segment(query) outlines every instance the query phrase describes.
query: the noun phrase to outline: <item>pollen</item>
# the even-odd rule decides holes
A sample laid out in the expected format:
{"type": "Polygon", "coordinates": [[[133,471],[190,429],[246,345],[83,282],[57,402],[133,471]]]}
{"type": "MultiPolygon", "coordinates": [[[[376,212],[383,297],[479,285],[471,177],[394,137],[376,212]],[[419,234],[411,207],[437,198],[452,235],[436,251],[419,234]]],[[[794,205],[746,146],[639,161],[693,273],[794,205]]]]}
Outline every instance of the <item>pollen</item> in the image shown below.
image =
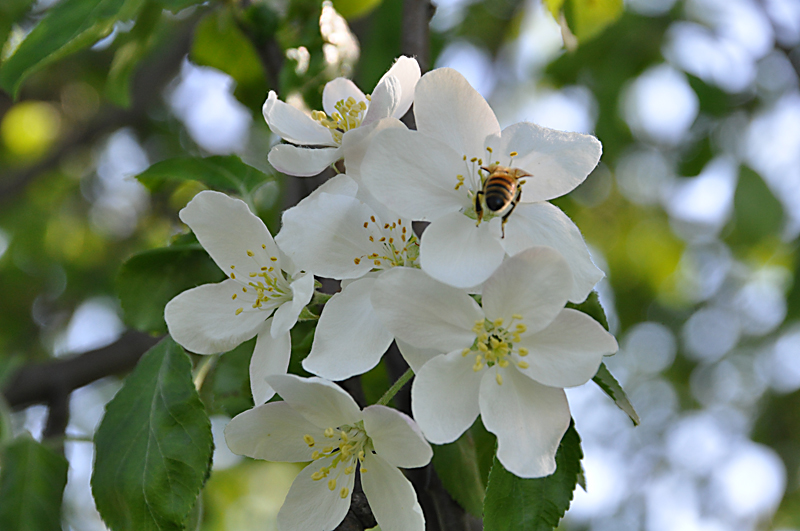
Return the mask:
{"type": "Polygon", "coordinates": [[[521,314],[513,314],[512,317],[513,320],[522,320],[522,318],[523,318],[521,314]]]}
{"type": "Polygon", "coordinates": [[[520,347],[518,351],[520,356],[523,357],[527,356],[529,353],[528,349],[523,347],[520,347]]]}
{"type": "Polygon", "coordinates": [[[230,277],[230,278],[235,280],[236,278],[236,277],[235,273],[231,272],[230,277]]]}
{"type": "Polygon", "coordinates": [[[364,228],[368,228],[368,222],[364,222],[363,226],[364,228]]]}
{"type": "Polygon", "coordinates": [[[329,490],[334,491],[336,488],[336,479],[333,478],[328,481],[328,486],[329,490]]]}
{"type": "Polygon", "coordinates": [[[334,429],[331,427],[329,427],[324,430],[324,436],[327,438],[332,438],[334,435],[334,429]]]}
{"type": "Polygon", "coordinates": [[[361,260],[359,259],[361,258],[354,258],[354,263],[357,265],[359,265],[361,260]]]}
{"type": "Polygon", "coordinates": [[[235,311],[235,315],[240,315],[244,310],[241,306],[240,308],[239,308],[235,311]]]}
{"type": "Polygon", "coordinates": [[[509,153],[510,158],[511,157],[514,157],[518,155],[519,154],[515,151],[513,151],[509,153]]]}
{"type": "Polygon", "coordinates": [[[344,473],[347,475],[352,474],[354,470],[354,467],[352,466],[348,466],[344,469],[344,473]]]}
{"type": "Polygon", "coordinates": [[[524,361],[520,361],[517,365],[520,369],[525,369],[529,368],[529,364],[528,363],[524,361]]]}
{"type": "Polygon", "coordinates": [[[495,327],[499,327],[503,325],[504,320],[501,318],[497,318],[493,323],[495,327]]]}
{"type": "Polygon", "coordinates": [[[267,245],[263,244],[261,246],[263,250],[266,250],[266,246],[267,245]]]}
{"type": "Polygon", "coordinates": [[[347,487],[343,487],[340,492],[340,498],[344,499],[348,497],[349,493],[349,491],[347,487]]]}
{"type": "Polygon", "coordinates": [[[496,375],[495,379],[496,379],[498,385],[502,385],[503,384],[503,380],[502,375],[498,372],[496,375]]]}
{"type": "Polygon", "coordinates": [[[270,257],[270,260],[274,262],[277,262],[278,258],[273,256],[274,257],[270,257]]]}
{"type": "Polygon", "coordinates": [[[310,435],[306,433],[303,437],[303,438],[305,442],[309,447],[313,447],[315,443],[315,442],[314,438],[310,435]]]}
{"type": "Polygon", "coordinates": [[[246,252],[249,257],[253,257],[254,255],[254,254],[251,250],[247,250],[246,252]]]}
{"type": "Polygon", "coordinates": [[[238,294],[234,293],[232,296],[232,300],[235,300],[237,298],[238,294]]]}

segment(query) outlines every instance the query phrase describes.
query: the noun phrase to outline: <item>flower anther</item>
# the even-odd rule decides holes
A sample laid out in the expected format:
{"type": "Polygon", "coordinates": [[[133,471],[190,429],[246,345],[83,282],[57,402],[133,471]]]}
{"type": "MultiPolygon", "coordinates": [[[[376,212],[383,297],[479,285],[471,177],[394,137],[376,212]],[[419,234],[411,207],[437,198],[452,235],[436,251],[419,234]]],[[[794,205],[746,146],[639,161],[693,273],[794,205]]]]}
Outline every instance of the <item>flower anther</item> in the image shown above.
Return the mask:
{"type": "Polygon", "coordinates": [[[335,144],[342,145],[343,134],[360,126],[366,114],[371,96],[366,93],[365,100],[357,101],[354,97],[350,96],[335,103],[335,110],[329,118],[325,111],[317,110],[311,112],[312,118],[331,131],[331,135],[335,144]]]}

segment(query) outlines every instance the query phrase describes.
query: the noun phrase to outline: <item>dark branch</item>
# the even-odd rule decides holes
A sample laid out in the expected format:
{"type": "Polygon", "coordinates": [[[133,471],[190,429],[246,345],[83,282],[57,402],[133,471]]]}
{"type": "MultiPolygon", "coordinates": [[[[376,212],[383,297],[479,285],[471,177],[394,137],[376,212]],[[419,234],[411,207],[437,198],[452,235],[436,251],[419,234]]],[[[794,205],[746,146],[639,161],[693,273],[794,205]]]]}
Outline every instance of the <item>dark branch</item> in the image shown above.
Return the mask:
{"type": "Polygon", "coordinates": [[[401,46],[401,54],[416,57],[423,73],[430,69],[430,36],[429,23],[434,11],[434,7],[429,0],[403,0],[403,30],[401,46]]]}
{"type": "MultiPolygon", "coordinates": [[[[20,409],[29,405],[46,403],[51,406],[51,414],[66,414],[66,410],[59,412],[52,406],[65,403],[70,392],[101,378],[130,371],[146,351],[158,342],[159,338],[135,331],[128,331],[112,344],[68,359],[60,359],[24,366],[11,377],[3,393],[10,406],[14,409],[20,409]]],[[[48,419],[48,428],[52,422],[54,431],[58,426],[58,418],[48,419]]]]}

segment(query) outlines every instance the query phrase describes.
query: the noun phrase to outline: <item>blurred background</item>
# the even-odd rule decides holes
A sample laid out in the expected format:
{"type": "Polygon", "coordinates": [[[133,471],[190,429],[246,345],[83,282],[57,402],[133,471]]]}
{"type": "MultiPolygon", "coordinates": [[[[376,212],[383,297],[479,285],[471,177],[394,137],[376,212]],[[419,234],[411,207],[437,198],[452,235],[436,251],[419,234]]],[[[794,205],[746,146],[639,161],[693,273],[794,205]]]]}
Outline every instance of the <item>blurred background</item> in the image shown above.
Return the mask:
{"type": "MultiPolygon", "coordinates": [[[[695,531],[800,530],[800,89],[800,0],[629,0],[619,9],[611,2],[564,2],[567,20],[552,17],[561,3],[532,0],[439,0],[430,22],[430,68],[446,66],[458,69],[495,109],[502,126],[525,120],[556,129],[595,134],[605,149],[600,165],[576,191],[555,201],[579,226],[606,278],[596,287],[621,351],[605,363],[625,388],[642,421],[636,428],[592,382],[568,391],[577,429],[583,440],[587,493],[579,489],[560,529],[603,531],[695,531]],[[580,18],[593,7],[610,10],[607,25],[580,18]]],[[[402,0],[344,0],[323,6],[311,0],[146,1],[136,17],[118,19],[80,52],[42,61],[19,87],[0,76],[0,220],[0,384],[7,386],[18,369],[55,358],[66,358],[118,342],[129,326],[114,289],[120,266],[135,252],[164,246],[182,230],[176,213],[201,186],[189,176],[177,184],[145,187],[133,177],[159,161],[182,156],[234,155],[270,176],[250,197],[275,234],[281,210],[296,201],[316,183],[278,175],[267,164],[268,148],[275,142],[259,111],[269,89],[299,106],[319,110],[322,84],[344,74],[368,93],[403,48],[402,0]]],[[[220,434],[229,417],[247,407],[235,398],[214,405],[215,469],[204,491],[204,530],[269,530],[297,467],[242,460],[227,451],[220,434]]],[[[121,379],[102,378],[71,392],[64,450],[70,465],[64,508],[64,530],[91,531],[105,529],[94,508],[89,488],[93,450],[90,439],[121,379]]],[[[11,0],[0,7],[0,43],[6,60],[56,2],[11,0]]],[[[46,405],[2,404],[7,437],[27,430],[40,439],[48,424],[46,405]]]]}

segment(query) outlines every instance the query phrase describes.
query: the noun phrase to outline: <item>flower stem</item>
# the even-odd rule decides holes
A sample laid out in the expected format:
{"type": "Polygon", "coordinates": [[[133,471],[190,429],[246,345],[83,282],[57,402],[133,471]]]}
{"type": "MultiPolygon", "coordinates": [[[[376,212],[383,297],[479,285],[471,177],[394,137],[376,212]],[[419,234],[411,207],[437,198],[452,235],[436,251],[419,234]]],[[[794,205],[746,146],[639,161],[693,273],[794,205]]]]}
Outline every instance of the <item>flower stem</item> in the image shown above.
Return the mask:
{"type": "Polygon", "coordinates": [[[399,391],[414,375],[413,371],[410,367],[384,394],[377,403],[379,405],[387,405],[391,400],[399,391]]]}
{"type": "Polygon", "coordinates": [[[196,390],[199,392],[203,384],[206,377],[220,355],[213,355],[211,356],[204,356],[196,368],[193,380],[196,390]]]}

